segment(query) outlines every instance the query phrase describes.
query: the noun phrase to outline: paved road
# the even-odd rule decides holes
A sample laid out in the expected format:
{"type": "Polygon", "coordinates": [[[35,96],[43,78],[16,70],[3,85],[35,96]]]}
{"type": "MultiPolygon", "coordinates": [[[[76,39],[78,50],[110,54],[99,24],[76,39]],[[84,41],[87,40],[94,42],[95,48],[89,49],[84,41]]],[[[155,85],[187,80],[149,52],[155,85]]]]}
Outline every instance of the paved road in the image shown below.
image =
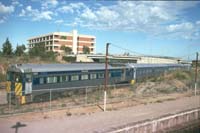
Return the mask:
{"type": "MultiPolygon", "coordinates": [[[[19,120],[21,123],[26,124],[26,127],[20,128],[18,133],[46,133],[44,132],[53,133],[81,133],[86,132],[84,133],[95,132],[100,132],[108,130],[113,127],[116,127],[128,124],[129,123],[135,122],[147,119],[156,118],[170,113],[174,113],[194,108],[200,107],[200,97],[195,96],[197,97],[187,97],[173,101],[168,101],[161,103],[157,103],[146,105],[141,105],[133,107],[126,108],[119,110],[116,111],[100,112],[89,115],[77,116],[57,118],[53,118],[30,121],[24,120],[19,120]]],[[[3,133],[13,133],[14,129],[10,128],[18,121],[12,121],[1,118],[0,119],[0,132],[3,133]]]]}

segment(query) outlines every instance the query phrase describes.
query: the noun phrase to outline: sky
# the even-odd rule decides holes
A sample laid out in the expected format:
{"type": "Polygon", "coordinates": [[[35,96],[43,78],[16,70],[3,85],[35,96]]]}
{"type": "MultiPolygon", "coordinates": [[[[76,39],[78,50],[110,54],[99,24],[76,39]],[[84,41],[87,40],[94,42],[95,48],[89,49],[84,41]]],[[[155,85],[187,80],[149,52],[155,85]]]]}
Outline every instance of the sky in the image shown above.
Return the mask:
{"type": "Polygon", "coordinates": [[[109,49],[109,53],[114,54],[118,54],[129,53],[133,55],[153,55],[179,57],[186,59],[195,59],[195,52],[200,52],[200,1],[133,1],[99,0],[84,0],[80,1],[76,0],[0,0],[0,49],[7,38],[8,37],[14,48],[18,45],[25,44],[27,45],[27,39],[31,37],[57,31],[64,32],[70,32],[74,29],[78,30],[78,33],[92,35],[96,36],[96,53],[105,53],[105,47],[106,43],[111,43],[109,49]]]}

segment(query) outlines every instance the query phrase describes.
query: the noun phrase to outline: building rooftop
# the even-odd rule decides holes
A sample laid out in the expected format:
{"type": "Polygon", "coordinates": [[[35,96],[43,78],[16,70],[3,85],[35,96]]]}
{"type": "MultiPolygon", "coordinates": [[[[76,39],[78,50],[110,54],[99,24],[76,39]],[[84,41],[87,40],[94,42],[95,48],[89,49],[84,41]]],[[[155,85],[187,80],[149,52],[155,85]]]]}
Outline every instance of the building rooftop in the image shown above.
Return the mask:
{"type": "MultiPolygon", "coordinates": [[[[30,37],[28,40],[28,41],[32,39],[43,37],[51,35],[64,35],[73,36],[73,31],[71,32],[54,32],[43,34],[36,36],[30,37]]],[[[89,37],[96,38],[96,37],[92,35],[78,34],[76,35],[84,37],[89,37]]]]}

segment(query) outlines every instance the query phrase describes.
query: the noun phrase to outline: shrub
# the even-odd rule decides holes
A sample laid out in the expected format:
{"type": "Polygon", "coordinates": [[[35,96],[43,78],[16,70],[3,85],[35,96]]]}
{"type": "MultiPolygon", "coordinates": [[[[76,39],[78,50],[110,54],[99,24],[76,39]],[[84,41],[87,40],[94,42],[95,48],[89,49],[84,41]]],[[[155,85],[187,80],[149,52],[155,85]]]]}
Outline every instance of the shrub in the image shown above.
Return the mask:
{"type": "Polygon", "coordinates": [[[5,75],[1,73],[0,74],[0,82],[2,82],[6,81],[6,75],[5,75]]]}
{"type": "Polygon", "coordinates": [[[182,71],[176,71],[174,74],[174,78],[179,79],[177,80],[182,80],[189,79],[189,75],[186,73],[182,71]]]}
{"type": "Polygon", "coordinates": [[[72,57],[68,56],[69,57],[63,56],[62,59],[67,62],[75,62],[76,61],[76,57],[72,57]]]}

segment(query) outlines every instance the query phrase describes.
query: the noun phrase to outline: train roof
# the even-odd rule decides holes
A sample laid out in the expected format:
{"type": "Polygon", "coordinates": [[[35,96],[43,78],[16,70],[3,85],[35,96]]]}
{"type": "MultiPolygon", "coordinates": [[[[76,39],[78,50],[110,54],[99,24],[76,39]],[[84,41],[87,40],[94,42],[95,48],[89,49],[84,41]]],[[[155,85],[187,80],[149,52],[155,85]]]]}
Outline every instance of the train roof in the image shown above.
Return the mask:
{"type": "Polygon", "coordinates": [[[172,67],[185,66],[191,66],[187,64],[143,64],[129,63],[128,65],[133,68],[141,68],[154,67],[172,67]]]}
{"type": "MultiPolygon", "coordinates": [[[[8,67],[8,71],[19,72],[23,73],[26,72],[50,72],[67,71],[76,71],[99,70],[104,70],[105,68],[105,64],[103,63],[73,63],[69,64],[15,64],[11,65],[8,67]]],[[[130,68],[140,68],[157,67],[167,67],[184,66],[190,66],[186,64],[140,64],[130,63],[128,64],[116,64],[108,65],[108,69],[113,69],[130,68]]]]}
{"type": "MultiPolygon", "coordinates": [[[[105,64],[101,63],[73,63],[69,64],[15,64],[11,65],[8,67],[8,71],[20,72],[24,73],[25,72],[45,72],[62,71],[74,71],[95,70],[101,70],[105,69],[105,64]]],[[[110,65],[108,65],[108,69],[118,69],[123,67],[113,67],[110,65]]]]}

